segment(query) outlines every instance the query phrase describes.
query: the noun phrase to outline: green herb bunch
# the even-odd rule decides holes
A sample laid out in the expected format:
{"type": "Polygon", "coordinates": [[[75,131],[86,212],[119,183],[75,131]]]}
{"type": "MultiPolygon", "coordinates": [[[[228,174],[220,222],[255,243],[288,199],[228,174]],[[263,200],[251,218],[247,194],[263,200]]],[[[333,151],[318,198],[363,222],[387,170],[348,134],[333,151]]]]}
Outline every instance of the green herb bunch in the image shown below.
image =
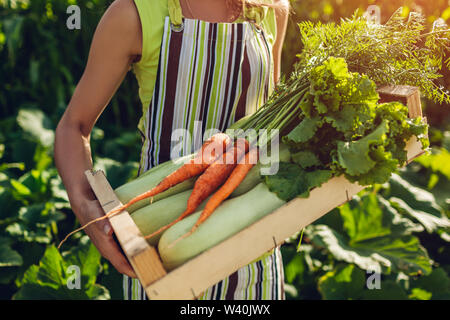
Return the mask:
{"type": "Polygon", "coordinates": [[[307,21],[299,24],[299,36],[303,44],[303,50],[297,55],[298,59],[293,72],[281,81],[268,101],[254,114],[243,119],[231,127],[234,129],[239,128],[244,130],[253,129],[279,130],[283,134],[292,127],[302,112],[297,106],[304,104],[310,84],[309,76],[313,68],[319,66],[332,57],[345,59],[350,72],[355,72],[365,76],[375,83],[377,87],[385,85],[409,85],[418,87],[423,95],[438,103],[450,103],[450,92],[435,82],[443,76],[440,72],[444,66],[450,69],[450,58],[444,61],[445,57],[450,51],[450,31],[445,24],[435,24],[434,29],[426,33],[425,18],[417,12],[411,12],[408,17],[403,17],[399,8],[385,24],[375,24],[356,14],[350,19],[343,19],[339,24],[331,23],[325,24],[319,23],[315,24],[307,21]]]}
{"type": "Polygon", "coordinates": [[[376,88],[385,85],[409,85],[418,87],[425,96],[439,103],[450,103],[450,93],[436,84],[450,47],[450,30],[444,25],[435,25],[432,31],[426,32],[425,21],[422,15],[413,12],[407,17],[403,17],[399,9],[386,24],[375,24],[356,14],[350,19],[343,20],[338,24],[327,24],[304,22],[299,24],[299,31],[303,47],[293,72],[283,79],[268,101],[257,112],[233,124],[232,129],[264,129],[269,131],[268,138],[258,142],[260,146],[266,145],[270,138],[278,132],[293,154],[291,163],[282,163],[278,174],[266,177],[266,184],[283,199],[288,200],[296,196],[308,196],[310,189],[318,186],[333,176],[345,175],[348,180],[364,185],[385,183],[397,168],[405,164],[407,155],[405,149],[407,140],[415,136],[421,141],[423,148],[428,148],[427,125],[419,118],[409,120],[407,107],[397,102],[380,104],[376,88]]]}
{"type": "Polygon", "coordinates": [[[331,23],[327,24],[307,22],[300,23],[299,27],[303,49],[297,56],[299,60],[295,67],[298,72],[308,72],[316,66],[321,64],[330,57],[339,57],[345,59],[351,72],[357,72],[366,75],[378,85],[406,85],[417,86],[426,97],[438,103],[450,103],[450,94],[447,89],[436,84],[436,80],[442,77],[440,72],[444,66],[450,69],[450,59],[444,60],[450,51],[450,30],[445,23],[436,22],[431,31],[427,31],[424,15],[412,11],[407,17],[403,17],[399,8],[384,25],[370,22],[356,14],[350,19],[343,19],[339,24],[331,23]]]}
{"type": "Polygon", "coordinates": [[[301,111],[297,125],[282,138],[291,151],[291,162],[282,163],[278,173],[272,176],[267,176],[265,180],[270,189],[284,200],[290,200],[297,196],[307,197],[311,189],[320,185],[334,176],[344,175],[349,181],[357,182],[361,185],[381,184],[388,181],[391,175],[399,166],[403,166],[407,160],[406,141],[415,136],[420,140],[424,148],[428,147],[427,126],[420,118],[408,119],[408,108],[399,102],[378,103],[379,98],[375,83],[366,76],[355,72],[350,72],[344,59],[332,57],[310,71],[309,76],[310,86],[298,107],[301,111]]]}

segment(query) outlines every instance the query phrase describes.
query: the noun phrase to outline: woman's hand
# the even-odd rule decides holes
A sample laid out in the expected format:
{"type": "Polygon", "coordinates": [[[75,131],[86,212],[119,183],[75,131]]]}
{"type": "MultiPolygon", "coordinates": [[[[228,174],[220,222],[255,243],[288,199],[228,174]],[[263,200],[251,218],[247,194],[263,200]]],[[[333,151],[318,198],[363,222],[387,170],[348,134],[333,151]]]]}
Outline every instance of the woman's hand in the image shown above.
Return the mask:
{"type": "MultiPolygon", "coordinates": [[[[117,243],[113,237],[113,231],[108,219],[103,219],[92,224],[83,230],[87,234],[102,256],[108,260],[116,269],[120,273],[125,274],[136,279],[136,275],[126,258],[122,253],[117,243]]],[[[81,225],[84,225],[97,218],[104,216],[103,210],[97,200],[84,200],[79,206],[79,208],[73,208],[81,225]]]]}

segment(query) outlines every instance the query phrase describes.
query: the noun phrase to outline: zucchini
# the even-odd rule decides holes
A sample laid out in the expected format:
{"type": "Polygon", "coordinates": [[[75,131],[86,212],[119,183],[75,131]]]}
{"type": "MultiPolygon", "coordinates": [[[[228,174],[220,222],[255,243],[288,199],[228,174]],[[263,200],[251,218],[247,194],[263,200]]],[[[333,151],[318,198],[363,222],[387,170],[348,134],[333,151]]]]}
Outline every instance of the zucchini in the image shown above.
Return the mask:
{"type": "MultiPolygon", "coordinates": [[[[137,178],[119,187],[114,190],[118,198],[124,204],[136,196],[145,192],[151,189],[161,182],[161,180],[182,166],[186,161],[193,157],[193,154],[173,160],[167,161],[150,169],[137,178]]],[[[193,188],[195,182],[195,178],[191,178],[153,197],[152,202],[154,202],[193,188]]],[[[130,214],[131,213],[149,204],[151,199],[144,199],[130,206],[127,210],[130,214]]]]}
{"type": "Polygon", "coordinates": [[[191,235],[170,246],[176,240],[190,230],[197,220],[201,213],[201,210],[182,220],[164,232],[160,239],[158,246],[159,251],[163,264],[167,270],[171,270],[175,268],[233,235],[242,230],[276,209],[282,206],[285,202],[277,197],[274,193],[270,192],[265,184],[261,183],[248,192],[235,198],[223,202],[209,218],[191,235]]]}
{"type": "MultiPolygon", "coordinates": [[[[191,195],[192,189],[188,190],[160,200],[137,210],[130,215],[144,236],[151,234],[160,228],[170,223],[180,216],[186,209],[188,199],[191,195]]],[[[162,233],[146,240],[151,245],[156,247],[162,234],[162,233]]],[[[209,198],[207,197],[197,209],[202,210],[209,198]]]]}

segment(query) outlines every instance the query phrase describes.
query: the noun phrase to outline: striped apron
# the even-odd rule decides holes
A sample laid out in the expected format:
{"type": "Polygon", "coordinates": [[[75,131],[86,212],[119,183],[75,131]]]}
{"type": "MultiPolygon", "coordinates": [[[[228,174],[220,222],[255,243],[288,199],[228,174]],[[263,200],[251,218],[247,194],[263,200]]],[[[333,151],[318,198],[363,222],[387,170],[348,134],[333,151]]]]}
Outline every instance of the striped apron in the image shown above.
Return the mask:
{"type": "MultiPolygon", "coordinates": [[[[270,47],[267,42],[263,31],[251,22],[233,23],[212,23],[204,21],[184,18],[179,23],[172,23],[177,20],[170,14],[165,20],[157,77],[151,102],[144,115],[143,145],[140,162],[140,174],[158,164],[183,155],[192,153],[200,147],[203,141],[218,131],[223,131],[234,122],[245,115],[252,113],[266,101],[273,87],[272,59],[270,47]]],[[[205,291],[200,299],[252,300],[257,299],[284,299],[283,285],[284,281],[282,261],[279,247],[272,254],[244,267],[205,291]]],[[[138,280],[124,276],[123,285],[125,299],[147,299],[146,294],[138,280]]]]}

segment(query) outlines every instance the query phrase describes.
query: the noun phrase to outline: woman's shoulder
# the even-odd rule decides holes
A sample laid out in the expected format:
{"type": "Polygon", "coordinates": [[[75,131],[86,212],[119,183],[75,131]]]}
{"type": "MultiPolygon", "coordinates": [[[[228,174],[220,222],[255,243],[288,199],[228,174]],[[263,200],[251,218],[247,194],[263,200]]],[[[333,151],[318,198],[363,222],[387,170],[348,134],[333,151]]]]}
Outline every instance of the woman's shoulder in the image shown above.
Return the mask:
{"type": "Polygon", "coordinates": [[[114,33],[114,37],[118,37],[126,35],[134,35],[140,33],[140,28],[139,15],[133,0],[114,0],[109,6],[104,13],[99,25],[104,25],[108,26],[109,31],[114,33]]]}
{"type": "Polygon", "coordinates": [[[124,27],[138,26],[137,19],[138,15],[135,4],[133,0],[114,0],[109,6],[106,11],[104,15],[105,19],[113,20],[113,22],[118,22],[125,23],[124,27]]]}
{"type": "Polygon", "coordinates": [[[123,27],[133,28],[139,28],[141,24],[141,20],[149,16],[153,18],[166,15],[167,9],[167,0],[114,0],[105,13],[105,17],[119,22],[124,23],[123,27]]]}
{"type": "Polygon", "coordinates": [[[139,38],[140,34],[140,30],[139,17],[133,3],[133,0],[114,0],[108,7],[103,14],[101,19],[98,24],[93,39],[92,47],[103,47],[111,49],[121,48],[122,54],[133,56],[139,52],[140,48],[139,38]]]}
{"type": "Polygon", "coordinates": [[[113,37],[120,39],[126,39],[129,48],[131,46],[132,55],[145,56],[153,51],[152,43],[159,43],[159,37],[163,28],[164,18],[167,14],[167,0],[114,0],[109,6],[105,12],[99,25],[106,33],[113,37]]]}

